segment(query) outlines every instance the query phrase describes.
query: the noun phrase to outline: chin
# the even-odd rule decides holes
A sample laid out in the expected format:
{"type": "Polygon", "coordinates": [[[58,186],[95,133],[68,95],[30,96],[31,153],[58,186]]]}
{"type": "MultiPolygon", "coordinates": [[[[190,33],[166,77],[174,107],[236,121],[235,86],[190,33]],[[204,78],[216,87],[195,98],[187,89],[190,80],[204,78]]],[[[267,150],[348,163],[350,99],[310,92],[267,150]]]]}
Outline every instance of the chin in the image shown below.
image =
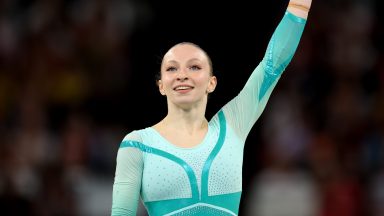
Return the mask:
{"type": "Polygon", "coordinates": [[[183,109],[188,109],[193,107],[194,106],[198,105],[198,104],[203,102],[204,100],[205,99],[195,100],[190,99],[184,98],[186,99],[175,100],[173,103],[177,106],[183,109]]]}

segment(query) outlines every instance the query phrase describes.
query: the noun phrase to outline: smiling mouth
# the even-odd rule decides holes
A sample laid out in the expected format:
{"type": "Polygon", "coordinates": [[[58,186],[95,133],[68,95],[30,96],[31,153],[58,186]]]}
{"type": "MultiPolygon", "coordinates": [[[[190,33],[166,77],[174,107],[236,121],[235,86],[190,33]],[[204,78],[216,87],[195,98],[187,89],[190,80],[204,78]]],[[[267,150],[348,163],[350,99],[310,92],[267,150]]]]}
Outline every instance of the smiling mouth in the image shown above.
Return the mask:
{"type": "Polygon", "coordinates": [[[176,91],[182,91],[194,89],[193,88],[192,86],[178,86],[173,89],[176,91]]]}

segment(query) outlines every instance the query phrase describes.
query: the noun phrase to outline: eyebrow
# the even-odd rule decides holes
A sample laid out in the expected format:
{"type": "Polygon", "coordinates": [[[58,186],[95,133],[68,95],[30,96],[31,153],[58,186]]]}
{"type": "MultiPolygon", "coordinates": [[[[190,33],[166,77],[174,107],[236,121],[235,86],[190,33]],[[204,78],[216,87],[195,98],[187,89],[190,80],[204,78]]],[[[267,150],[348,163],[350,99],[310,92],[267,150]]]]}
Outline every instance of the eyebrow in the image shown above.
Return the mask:
{"type": "MultiPolygon", "coordinates": [[[[190,59],[186,62],[190,62],[197,61],[201,62],[202,60],[197,58],[194,58],[190,59]]],[[[168,60],[170,61],[166,61],[166,63],[178,63],[178,61],[174,60],[168,60]]]]}
{"type": "Polygon", "coordinates": [[[179,63],[177,61],[173,60],[169,60],[164,63],[179,63]]]}

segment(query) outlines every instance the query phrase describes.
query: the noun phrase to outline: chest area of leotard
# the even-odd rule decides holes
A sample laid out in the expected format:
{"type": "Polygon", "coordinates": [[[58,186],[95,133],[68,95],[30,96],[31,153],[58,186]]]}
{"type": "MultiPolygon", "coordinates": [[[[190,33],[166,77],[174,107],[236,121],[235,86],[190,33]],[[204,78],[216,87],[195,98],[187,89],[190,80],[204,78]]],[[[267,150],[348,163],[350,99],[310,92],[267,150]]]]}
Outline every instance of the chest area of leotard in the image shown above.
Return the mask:
{"type": "Polygon", "coordinates": [[[147,142],[156,142],[151,144],[159,150],[145,153],[144,160],[144,166],[142,182],[142,197],[144,201],[152,201],[170,199],[190,198],[194,196],[200,196],[203,191],[207,191],[209,196],[214,195],[241,191],[242,183],[241,175],[242,177],[243,145],[234,133],[229,129],[226,133],[220,148],[215,148],[218,143],[220,133],[212,133],[210,139],[211,143],[208,143],[200,148],[186,151],[178,149],[173,149],[164,144],[165,148],[161,148],[161,140],[150,138],[146,139],[147,142]]]}

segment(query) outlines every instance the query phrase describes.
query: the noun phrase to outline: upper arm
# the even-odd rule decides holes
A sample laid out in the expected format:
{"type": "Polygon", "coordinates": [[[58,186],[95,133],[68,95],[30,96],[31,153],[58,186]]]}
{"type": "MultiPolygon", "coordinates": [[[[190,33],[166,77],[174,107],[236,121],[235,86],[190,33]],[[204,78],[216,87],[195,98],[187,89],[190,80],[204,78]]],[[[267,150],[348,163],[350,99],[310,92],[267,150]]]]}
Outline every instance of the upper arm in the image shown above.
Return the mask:
{"type": "MultiPolygon", "coordinates": [[[[137,208],[140,196],[141,183],[143,168],[143,154],[141,150],[137,148],[131,147],[125,147],[121,145],[117,153],[116,162],[116,167],[114,183],[113,187],[112,210],[112,215],[136,215],[137,208]]],[[[135,135],[129,134],[122,142],[137,141],[136,139],[133,139],[135,135]]]]}
{"type": "Polygon", "coordinates": [[[234,129],[240,137],[244,140],[254,124],[263,111],[272,92],[281,76],[281,75],[293,57],[299,43],[305,24],[305,20],[290,13],[286,12],[283,18],[276,29],[271,38],[263,59],[255,69],[246,83],[244,87],[236,97],[223,107],[223,111],[227,117],[227,121],[234,129]]]}

